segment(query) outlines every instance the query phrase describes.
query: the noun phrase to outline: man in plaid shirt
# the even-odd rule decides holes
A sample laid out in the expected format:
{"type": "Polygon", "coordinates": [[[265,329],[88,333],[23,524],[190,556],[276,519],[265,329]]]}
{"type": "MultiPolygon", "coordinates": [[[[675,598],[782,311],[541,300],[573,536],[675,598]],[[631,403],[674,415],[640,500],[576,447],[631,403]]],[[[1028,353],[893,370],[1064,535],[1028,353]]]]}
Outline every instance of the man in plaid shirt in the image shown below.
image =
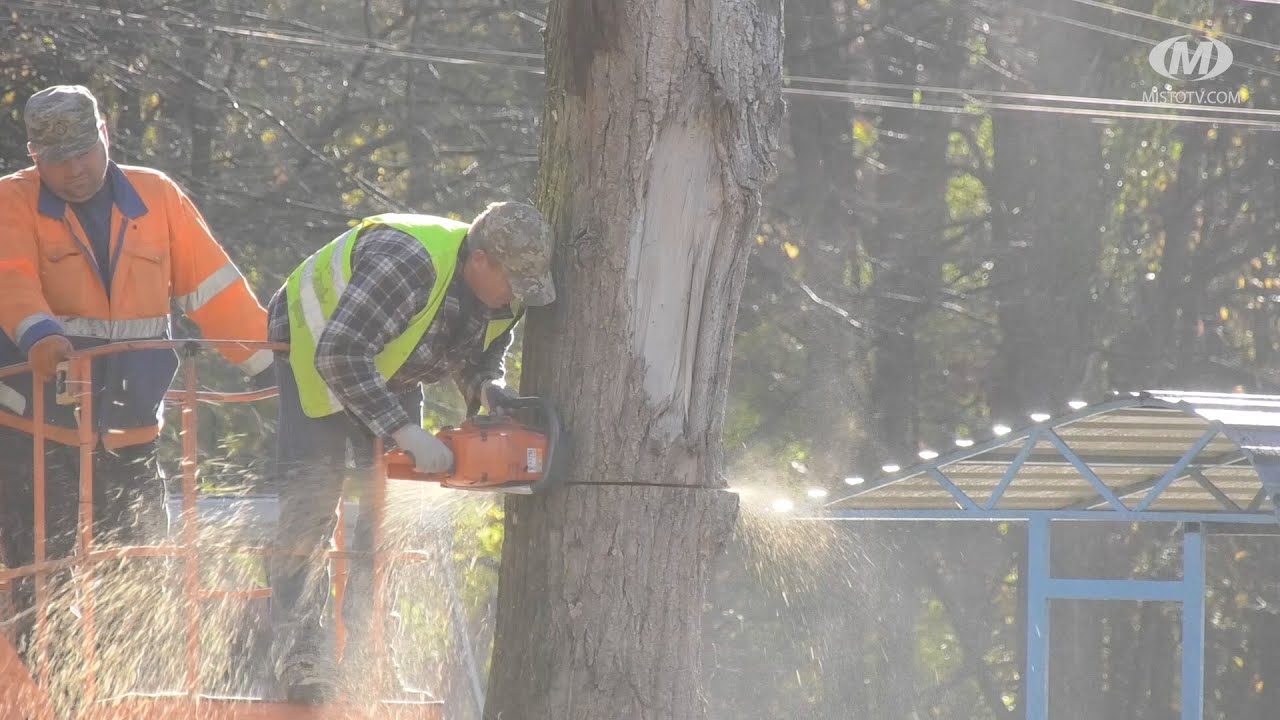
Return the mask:
{"type": "MultiPolygon", "coordinates": [[[[419,471],[441,472],[453,465],[449,449],[421,426],[422,384],[452,378],[466,402],[468,417],[505,394],[503,358],[523,307],[549,304],[556,297],[550,272],[551,232],[536,208],[520,203],[495,203],[469,224],[423,215],[390,215],[370,217],[307,260],[269,302],[269,340],[290,343],[290,352],[277,354],[275,367],[280,396],[278,463],[281,477],[279,535],[269,570],[272,591],[273,661],[288,702],[317,705],[334,699],[333,628],[324,615],[330,592],[325,554],[334,530],[349,455],[357,469],[370,468],[374,438],[388,438],[411,454],[419,471]],[[398,349],[395,371],[387,372],[385,355],[398,349]],[[319,297],[338,298],[327,314],[319,297]]],[[[370,563],[354,562],[348,582],[344,615],[350,640],[344,658],[357,682],[368,653],[369,603],[373,587],[370,563]]],[[[370,550],[373,529],[361,512],[352,548],[370,550]]]]}
{"type": "MultiPolygon", "coordinates": [[[[512,338],[510,329],[486,350],[479,347],[489,320],[512,316],[509,306],[493,309],[483,304],[466,286],[460,275],[455,275],[436,318],[415,352],[395,376],[385,381],[377,372],[370,349],[381,348],[404,328],[412,316],[424,307],[436,276],[431,259],[421,245],[395,228],[377,227],[362,234],[354,250],[353,280],[347,287],[337,313],[329,320],[316,353],[316,369],[342,401],[342,405],[374,435],[385,437],[414,420],[399,401],[408,400],[413,414],[420,413],[420,383],[431,384],[450,377],[454,379],[468,406],[468,415],[475,414],[483,383],[504,377],[504,356],[512,338]]],[[[269,339],[273,342],[290,342],[289,317],[282,287],[269,305],[269,339]]]]}

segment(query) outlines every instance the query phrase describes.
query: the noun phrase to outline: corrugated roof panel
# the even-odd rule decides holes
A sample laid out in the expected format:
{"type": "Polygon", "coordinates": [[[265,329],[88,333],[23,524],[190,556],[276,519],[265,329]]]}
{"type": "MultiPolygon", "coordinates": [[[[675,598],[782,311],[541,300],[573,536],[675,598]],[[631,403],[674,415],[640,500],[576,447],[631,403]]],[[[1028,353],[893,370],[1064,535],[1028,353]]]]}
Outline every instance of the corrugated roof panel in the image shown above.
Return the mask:
{"type": "Polygon", "coordinates": [[[1280,396],[1256,396],[1164,391],[1139,394],[1009,433],[1005,441],[995,438],[879,480],[872,478],[854,494],[828,504],[829,509],[953,509],[957,500],[929,474],[935,468],[980,506],[988,502],[1016,458],[1021,455],[1030,433],[1041,432],[1041,436],[998,501],[996,509],[1053,510],[1105,506],[1106,500],[1052,442],[1046,431],[1056,434],[1114,495],[1131,508],[1147,500],[1152,488],[1197,444],[1204,444],[1199,453],[1147,507],[1154,511],[1239,512],[1231,503],[1246,509],[1262,487],[1259,470],[1280,493],[1280,396]],[[1222,432],[1206,443],[1205,434],[1216,427],[1222,432]],[[1200,483],[1192,472],[1199,473],[1212,490],[1200,483]]]}

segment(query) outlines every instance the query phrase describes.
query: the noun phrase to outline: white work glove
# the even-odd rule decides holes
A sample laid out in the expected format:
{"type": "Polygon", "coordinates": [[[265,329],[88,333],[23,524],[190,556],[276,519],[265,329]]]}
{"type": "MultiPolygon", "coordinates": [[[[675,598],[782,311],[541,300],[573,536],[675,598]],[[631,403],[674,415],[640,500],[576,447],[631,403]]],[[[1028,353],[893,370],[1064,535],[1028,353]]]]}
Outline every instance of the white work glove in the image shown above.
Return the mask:
{"type": "Polygon", "coordinates": [[[451,451],[441,440],[423,428],[413,425],[407,425],[391,434],[398,447],[409,453],[414,459],[416,471],[427,473],[446,473],[452,468],[454,459],[451,451]]]}
{"type": "Polygon", "coordinates": [[[481,404],[492,414],[502,407],[504,401],[509,401],[517,397],[516,393],[506,385],[504,380],[491,380],[485,382],[481,387],[481,404]]]}

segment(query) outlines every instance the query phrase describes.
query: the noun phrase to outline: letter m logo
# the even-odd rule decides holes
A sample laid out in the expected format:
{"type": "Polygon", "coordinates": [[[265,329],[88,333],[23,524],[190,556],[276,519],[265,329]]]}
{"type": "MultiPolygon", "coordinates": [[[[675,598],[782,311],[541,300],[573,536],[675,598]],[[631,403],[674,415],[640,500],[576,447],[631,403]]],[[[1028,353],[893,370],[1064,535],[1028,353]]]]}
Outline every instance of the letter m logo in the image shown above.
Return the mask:
{"type": "Polygon", "coordinates": [[[1222,74],[1229,68],[1233,60],[1233,54],[1229,46],[1215,39],[1207,38],[1196,43],[1193,48],[1188,39],[1192,36],[1184,35],[1164,40],[1153,47],[1149,54],[1149,63],[1156,72],[1169,79],[1194,81],[1207,80],[1222,74]]]}
{"type": "Polygon", "coordinates": [[[1169,56],[1169,73],[1176,75],[1194,75],[1203,76],[1208,74],[1210,70],[1210,64],[1213,59],[1214,46],[1206,42],[1198,43],[1193,54],[1186,40],[1180,40],[1172,46],[1169,56]],[[1199,68],[1193,70],[1194,66],[1199,68]]]}

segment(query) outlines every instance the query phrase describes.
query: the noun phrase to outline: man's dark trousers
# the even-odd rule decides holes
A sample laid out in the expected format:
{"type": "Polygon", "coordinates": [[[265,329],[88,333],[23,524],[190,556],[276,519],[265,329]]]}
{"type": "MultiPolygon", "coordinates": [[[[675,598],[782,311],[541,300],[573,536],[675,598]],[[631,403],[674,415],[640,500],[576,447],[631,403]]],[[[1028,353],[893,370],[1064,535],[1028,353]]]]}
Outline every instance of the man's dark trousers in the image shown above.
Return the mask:
{"type": "MultiPolygon", "coordinates": [[[[296,382],[286,356],[277,352],[275,370],[279,393],[277,476],[279,480],[279,523],[274,551],[268,564],[271,588],[272,658],[279,679],[286,687],[301,682],[337,680],[330,666],[335,655],[336,635],[330,596],[330,571],[326,556],[336,527],[336,511],[343,494],[343,480],[350,476],[356,489],[368,502],[374,438],[362,424],[346,411],[320,418],[307,417],[303,412],[296,382]]],[[[349,568],[342,615],[349,639],[344,658],[358,655],[369,636],[373,579],[372,547],[373,512],[360,512],[347,551],[357,553],[349,568]]],[[[421,391],[410,394],[401,401],[411,417],[421,417],[421,391]]]]}

